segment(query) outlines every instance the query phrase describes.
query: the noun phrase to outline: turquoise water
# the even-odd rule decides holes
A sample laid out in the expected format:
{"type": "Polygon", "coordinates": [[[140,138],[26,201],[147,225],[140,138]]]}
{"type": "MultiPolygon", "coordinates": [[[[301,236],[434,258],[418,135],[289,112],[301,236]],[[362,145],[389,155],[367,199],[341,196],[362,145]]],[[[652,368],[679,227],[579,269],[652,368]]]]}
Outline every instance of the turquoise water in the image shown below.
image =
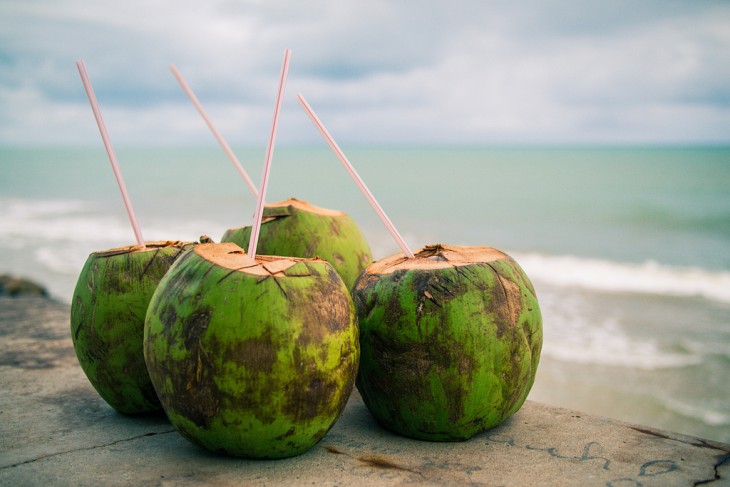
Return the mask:
{"type": "MultiPolygon", "coordinates": [[[[698,266],[710,269],[730,269],[730,148],[620,148],[616,149],[401,149],[351,150],[348,155],[401,232],[414,234],[413,247],[434,240],[508,247],[512,249],[594,257],[638,263],[650,259],[669,264],[698,266]]],[[[211,224],[247,223],[255,202],[231,165],[217,148],[189,149],[133,149],[117,151],[141,224],[166,216],[181,222],[192,217],[210,220],[211,224]]],[[[16,197],[44,200],[88,201],[107,206],[110,214],[124,213],[104,150],[83,149],[14,150],[0,148],[0,194],[3,198],[16,197]]],[[[329,150],[280,148],[275,155],[268,200],[278,200],[294,196],[322,206],[346,210],[372,230],[376,240],[382,230],[359,192],[329,150]]],[[[238,149],[239,158],[255,180],[259,177],[264,150],[238,149]]]]}
{"type": "MultiPolygon", "coordinates": [[[[730,394],[724,380],[730,371],[730,147],[687,148],[628,147],[624,148],[535,148],[343,149],[412,248],[437,242],[498,247],[516,257],[536,286],[544,316],[545,348],[531,399],[709,438],[730,442],[730,394]]],[[[77,274],[89,252],[132,243],[134,238],[106,156],[102,148],[1,149],[0,159],[0,271],[26,275],[45,283],[57,298],[69,301],[77,274]]],[[[218,147],[197,148],[118,148],[119,159],[145,239],[195,239],[204,234],[219,240],[226,228],[249,224],[256,204],[241,179],[218,147]]],[[[368,238],[377,259],[399,250],[333,154],[326,148],[281,148],[275,152],[268,195],[269,202],[294,197],[352,214],[368,238]]],[[[264,149],[233,148],[256,182],[260,176],[264,149]]]]}

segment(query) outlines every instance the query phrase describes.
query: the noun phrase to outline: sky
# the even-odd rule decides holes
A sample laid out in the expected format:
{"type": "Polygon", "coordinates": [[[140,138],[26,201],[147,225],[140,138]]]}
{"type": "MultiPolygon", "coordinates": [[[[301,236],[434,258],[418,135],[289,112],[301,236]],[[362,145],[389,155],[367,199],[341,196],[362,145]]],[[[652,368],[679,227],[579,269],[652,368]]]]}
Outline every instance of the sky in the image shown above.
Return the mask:
{"type": "Polygon", "coordinates": [[[301,92],[340,144],[359,145],[702,144],[730,144],[730,1],[574,0],[507,2],[484,0],[443,1],[345,0],[209,0],[204,2],[156,0],[95,1],[75,0],[3,0],[0,4],[0,146],[96,145],[101,141],[74,62],[83,58],[114,145],[215,145],[214,139],[170,72],[170,63],[180,70],[230,145],[265,145],[269,134],[284,49],[291,48],[292,56],[278,136],[279,144],[316,144],[320,136],[295,100],[301,92]]]}

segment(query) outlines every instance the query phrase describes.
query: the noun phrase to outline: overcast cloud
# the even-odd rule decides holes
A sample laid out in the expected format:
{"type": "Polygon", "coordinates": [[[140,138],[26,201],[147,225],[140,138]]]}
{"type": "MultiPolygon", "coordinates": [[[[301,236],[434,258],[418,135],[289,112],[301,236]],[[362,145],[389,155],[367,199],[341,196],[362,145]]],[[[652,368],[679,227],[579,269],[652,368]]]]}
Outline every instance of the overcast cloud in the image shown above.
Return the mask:
{"type": "Polygon", "coordinates": [[[319,136],[295,101],[295,93],[302,92],[341,144],[382,144],[730,143],[730,2],[653,0],[492,2],[483,0],[400,2],[390,0],[297,2],[292,0],[179,2],[160,0],[129,0],[121,2],[69,0],[22,0],[0,2],[0,144],[99,144],[98,135],[74,62],[83,57],[115,144],[211,144],[215,142],[172,76],[167,65],[176,64],[231,145],[265,145],[284,48],[294,51],[278,140],[284,144],[314,143],[319,136]]]}

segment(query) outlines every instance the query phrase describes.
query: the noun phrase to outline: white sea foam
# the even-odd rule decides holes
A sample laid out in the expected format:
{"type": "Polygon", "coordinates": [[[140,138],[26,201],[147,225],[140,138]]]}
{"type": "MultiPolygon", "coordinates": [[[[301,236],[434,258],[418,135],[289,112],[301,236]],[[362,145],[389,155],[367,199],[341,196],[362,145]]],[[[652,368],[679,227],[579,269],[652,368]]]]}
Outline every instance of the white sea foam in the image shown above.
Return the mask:
{"type": "Polygon", "coordinates": [[[655,341],[633,339],[620,330],[615,321],[607,320],[597,324],[591,324],[590,329],[586,324],[574,319],[572,323],[563,323],[563,329],[558,331],[546,329],[543,354],[557,360],[568,362],[632,368],[644,370],[654,370],[694,365],[700,363],[702,359],[700,355],[674,353],[661,350],[655,341]]]}
{"type": "MultiPolygon", "coordinates": [[[[8,247],[19,248],[31,243],[41,246],[66,242],[76,242],[88,244],[93,250],[100,250],[99,244],[124,245],[133,241],[134,235],[129,222],[123,215],[111,216],[105,215],[89,203],[73,200],[34,200],[6,199],[0,201],[0,227],[4,231],[0,235],[0,243],[8,247]]],[[[172,222],[160,219],[146,220],[142,231],[146,240],[162,240],[166,239],[195,240],[203,234],[207,234],[217,240],[227,228],[219,223],[189,219],[172,222]]]]}
{"type": "MultiPolygon", "coordinates": [[[[88,202],[73,200],[32,200],[0,198],[0,271],[18,267],[17,259],[24,260],[21,266],[25,271],[44,275],[43,281],[51,285],[61,283],[67,287],[80,270],[88,256],[92,252],[130,244],[134,242],[134,235],[128,220],[123,215],[109,216],[101,209],[88,202]]],[[[206,233],[217,241],[226,229],[221,223],[189,219],[180,219],[173,221],[164,218],[154,217],[144,222],[143,233],[146,240],[179,240],[194,241],[206,233]]],[[[70,290],[58,287],[54,292],[64,298],[70,296],[70,290]]]]}
{"type": "Polygon", "coordinates": [[[690,418],[697,418],[706,424],[713,426],[721,426],[730,425],[730,414],[713,409],[706,406],[697,406],[672,398],[664,398],[662,402],[670,409],[677,413],[690,418]]]}
{"type": "Polygon", "coordinates": [[[682,346],[692,353],[704,354],[709,356],[714,355],[730,361],[730,349],[727,344],[730,340],[730,333],[726,332],[721,334],[715,333],[713,336],[714,340],[708,341],[687,340],[683,341],[682,346]]]}
{"type": "Polygon", "coordinates": [[[694,355],[685,355],[661,351],[655,342],[648,340],[634,341],[626,335],[616,333],[616,327],[609,322],[596,327],[589,333],[575,334],[563,336],[556,340],[546,339],[543,353],[554,359],[567,362],[632,368],[644,370],[655,370],[693,365],[701,362],[701,357],[694,355]]]}
{"type": "Polygon", "coordinates": [[[86,203],[75,200],[34,200],[6,199],[0,201],[0,228],[4,229],[0,238],[11,241],[16,245],[30,241],[44,243],[51,241],[87,241],[92,242],[126,237],[129,233],[129,229],[124,229],[119,220],[94,212],[95,208],[86,203]]]}
{"type": "Polygon", "coordinates": [[[33,200],[12,198],[0,200],[0,207],[4,218],[15,219],[29,219],[67,214],[83,211],[86,204],[82,201],[78,200],[33,200]]]}
{"type": "Polygon", "coordinates": [[[35,249],[34,254],[35,260],[45,268],[59,274],[68,275],[74,275],[79,273],[84,263],[88,256],[88,252],[77,246],[43,246],[35,249]]]}
{"type": "Polygon", "coordinates": [[[61,241],[95,242],[100,241],[116,240],[127,241],[133,234],[129,225],[125,228],[120,221],[110,217],[94,216],[66,216],[53,219],[34,219],[9,221],[5,219],[2,223],[7,237],[22,238],[36,242],[61,241]]]}
{"type": "Polygon", "coordinates": [[[533,253],[527,254],[512,254],[532,280],[555,286],[580,288],[597,291],[653,294],[686,297],[697,296],[725,303],[730,303],[730,271],[714,271],[693,267],[668,266],[651,261],[635,264],[569,256],[549,256],[533,253]]]}
{"type": "MultiPolygon", "coordinates": [[[[638,264],[572,256],[553,256],[536,253],[511,253],[533,281],[556,287],[566,288],[570,287],[602,292],[639,293],[686,297],[700,297],[730,304],[730,272],[690,267],[671,266],[650,261],[638,264]]],[[[89,202],[71,199],[57,200],[38,200],[15,198],[0,198],[0,247],[19,249],[29,245],[44,247],[64,242],[79,242],[97,251],[107,245],[123,245],[134,240],[131,228],[123,213],[110,216],[89,202]]],[[[194,240],[204,233],[218,240],[226,228],[220,222],[158,219],[143,222],[143,235],[149,240],[173,238],[177,239],[194,240]]],[[[384,242],[372,238],[374,255],[391,252],[395,248],[389,238],[384,242]]],[[[408,237],[414,242],[422,240],[412,236],[408,237]]]]}
{"type": "Polygon", "coordinates": [[[618,319],[610,314],[597,317],[580,297],[552,291],[543,295],[540,302],[544,326],[544,336],[543,355],[564,362],[630,368],[644,370],[655,370],[690,366],[700,363],[703,358],[703,352],[680,352],[663,348],[656,339],[632,337],[618,319]]]}

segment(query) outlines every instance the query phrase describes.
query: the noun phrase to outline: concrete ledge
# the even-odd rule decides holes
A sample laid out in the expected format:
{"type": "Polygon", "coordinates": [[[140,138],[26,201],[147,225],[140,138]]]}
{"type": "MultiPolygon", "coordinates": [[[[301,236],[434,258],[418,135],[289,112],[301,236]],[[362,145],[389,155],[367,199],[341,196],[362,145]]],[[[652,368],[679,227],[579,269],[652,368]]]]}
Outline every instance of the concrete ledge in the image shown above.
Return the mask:
{"type": "Polygon", "coordinates": [[[528,401],[518,413],[501,426],[462,443],[430,443],[403,438],[379,428],[355,392],[340,420],[318,445],[302,456],[278,461],[251,461],[218,456],[196,447],[175,432],[164,416],[128,417],[116,413],[99,398],[78,366],[69,337],[69,307],[43,298],[0,298],[0,380],[3,390],[0,400],[0,485],[340,485],[456,484],[525,486],[564,485],[636,486],[699,485],[730,485],[730,445],[619,422],[528,401]]]}

